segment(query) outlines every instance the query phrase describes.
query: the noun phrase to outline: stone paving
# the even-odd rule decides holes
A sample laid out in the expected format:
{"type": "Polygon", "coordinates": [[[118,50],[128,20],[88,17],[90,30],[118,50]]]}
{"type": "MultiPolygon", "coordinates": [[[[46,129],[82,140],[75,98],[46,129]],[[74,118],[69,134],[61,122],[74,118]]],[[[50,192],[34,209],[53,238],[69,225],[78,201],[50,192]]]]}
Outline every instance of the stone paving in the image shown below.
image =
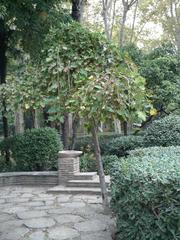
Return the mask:
{"type": "Polygon", "coordinates": [[[99,196],[87,195],[80,195],[58,194],[54,195],[46,193],[46,187],[17,187],[14,186],[10,187],[0,187],[0,240],[112,240],[115,222],[113,218],[110,214],[105,214],[101,203],[101,199],[99,196]]]}

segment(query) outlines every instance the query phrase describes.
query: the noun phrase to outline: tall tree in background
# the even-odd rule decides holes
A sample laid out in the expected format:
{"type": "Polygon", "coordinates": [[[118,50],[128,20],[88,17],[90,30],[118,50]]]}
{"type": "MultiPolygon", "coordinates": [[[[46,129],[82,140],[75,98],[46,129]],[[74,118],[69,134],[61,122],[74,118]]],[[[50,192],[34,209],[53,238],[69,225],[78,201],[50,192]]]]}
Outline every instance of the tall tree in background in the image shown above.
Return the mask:
{"type": "MultiPolygon", "coordinates": [[[[79,118],[76,116],[74,116],[70,113],[64,113],[64,120],[62,124],[61,123],[62,135],[63,144],[65,149],[73,149],[75,144],[76,135],[79,122],[79,118]],[[71,142],[69,141],[71,138],[71,142]]],[[[72,0],[72,8],[71,15],[73,20],[79,22],[83,21],[82,20],[84,7],[85,1],[86,0],[72,0]]]]}
{"type": "Polygon", "coordinates": [[[116,4],[117,0],[102,0],[102,9],[103,7],[102,13],[104,25],[104,28],[107,39],[111,41],[112,37],[113,25],[114,25],[115,17],[116,4]]]}
{"type": "MultiPolygon", "coordinates": [[[[0,84],[5,84],[6,82],[6,76],[7,60],[6,53],[7,49],[8,39],[9,32],[7,30],[6,32],[5,23],[3,19],[3,17],[1,14],[0,19],[0,84]]],[[[4,137],[7,138],[8,136],[8,121],[6,115],[6,103],[4,99],[2,105],[2,117],[3,127],[4,137]]]]}
{"type": "MultiPolygon", "coordinates": [[[[45,1],[41,0],[31,0],[27,2],[21,1],[1,0],[0,13],[0,84],[6,84],[6,70],[8,61],[6,56],[8,51],[12,53],[16,49],[17,45],[22,47],[26,51],[32,55],[37,56],[39,52],[39,48],[41,45],[41,39],[43,39],[43,35],[48,28],[45,20],[46,16],[53,6],[56,0],[45,1]]],[[[3,99],[3,107],[2,114],[3,120],[4,138],[8,137],[8,120],[6,114],[6,103],[3,99]]],[[[16,115],[16,119],[22,118],[22,113],[18,111],[21,107],[19,106],[16,115]]],[[[18,120],[19,123],[22,122],[18,120]]]]}
{"type": "Polygon", "coordinates": [[[124,40],[125,30],[125,26],[127,18],[127,14],[128,12],[134,4],[136,4],[138,0],[122,0],[123,8],[123,14],[120,24],[119,40],[119,43],[120,47],[123,47],[125,39],[124,40]]]}

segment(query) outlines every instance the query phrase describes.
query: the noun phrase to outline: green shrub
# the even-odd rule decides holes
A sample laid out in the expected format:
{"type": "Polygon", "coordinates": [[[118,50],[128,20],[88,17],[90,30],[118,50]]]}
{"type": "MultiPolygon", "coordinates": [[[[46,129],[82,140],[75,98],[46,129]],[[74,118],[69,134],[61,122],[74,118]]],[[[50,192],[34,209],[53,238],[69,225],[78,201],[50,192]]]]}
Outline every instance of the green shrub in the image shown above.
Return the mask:
{"type": "MultiPolygon", "coordinates": [[[[92,138],[91,136],[88,136],[84,137],[80,137],[76,140],[75,149],[76,150],[80,150],[86,153],[87,152],[93,152],[93,145],[92,138]]],[[[122,136],[119,134],[101,134],[103,135],[99,135],[100,148],[101,148],[102,153],[104,153],[104,145],[108,143],[109,141],[113,139],[122,136]]]]}
{"type": "Polygon", "coordinates": [[[117,138],[113,139],[106,144],[104,146],[104,154],[107,155],[115,155],[119,157],[125,156],[128,155],[128,151],[132,150],[136,148],[142,147],[143,145],[143,137],[141,136],[129,135],[131,136],[124,136],[117,138]]]}
{"type": "MultiPolygon", "coordinates": [[[[93,172],[98,171],[96,161],[94,154],[95,153],[84,153],[80,158],[80,171],[83,172],[93,172]]],[[[104,169],[104,173],[107,175],[109,175],[109,170],[114,162],[118,160],[118,157],[115,155],[104,155],[106,156],[102,156],[102,158],[104,169]]]]}
{"type": "Polygon", "coordinates": [[[115,155],[106,155],[102,156],[102,158],[104,169],[105,174],[108,175],[110,174],[110,170],[114,162],[119,161],[119,158],[115,155]]]}
{"type": "Polygon", "coordinates": [[[150,148],[132,151],[130,156],[120,159],[122,160],[115,163],[111,169],[111,177],[112,181],[111,185],[112,201],[112,206],[117,216],[117,222],[118,234],[117,239],[140,240],[171,240],[180,239],[180,195],[179,191],[180,187],[180,146],[173,147],[160,147],[150,148]]]}
{"type": "Polygon", "coordinates": [[[97,171],[96,161],[95,157],[93,153],[84,153],[80,158],[80,171],[83,172],[93,172],[97,171]]]}
{"type": "Polygon", "coordinates": [[[173,146],[180,145],[180,116],[174,115],[169,115],[159,120],[155,120],[147,129],[145,134],[144,139],[146,146],[170,146],[175,145],[173,146]]]}
{"type": "Polygon", "coordinates": [[[58,151],[62,149],[62,145],[60,141],[59,137],[55,129],[49,128],[44,128],[40,129],[36,129],[28,130],[24,133],[15,135],[15,136],[5,140],[0,143],[0,149],[3,156],[6,150],[8,150],[11,152],[11,157],[15,163],[15,171],[37,171],[52,170],[57,169],[57,161],[58,151]]]}

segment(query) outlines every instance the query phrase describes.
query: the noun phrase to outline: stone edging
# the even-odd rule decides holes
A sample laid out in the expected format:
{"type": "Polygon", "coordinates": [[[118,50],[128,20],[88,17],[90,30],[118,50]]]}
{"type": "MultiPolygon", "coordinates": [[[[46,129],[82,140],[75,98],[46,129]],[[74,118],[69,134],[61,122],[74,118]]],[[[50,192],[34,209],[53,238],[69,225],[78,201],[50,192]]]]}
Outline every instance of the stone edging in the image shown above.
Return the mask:
{"type": "Polygon", "coordinates": [[[47,171],[45,172],[14,172],[0,173],[0,187],[4,186],[17,185],[38,185],[36,186],[43,185],[57,185],[58,183],[58,172],[56,171],[47,171]]]}

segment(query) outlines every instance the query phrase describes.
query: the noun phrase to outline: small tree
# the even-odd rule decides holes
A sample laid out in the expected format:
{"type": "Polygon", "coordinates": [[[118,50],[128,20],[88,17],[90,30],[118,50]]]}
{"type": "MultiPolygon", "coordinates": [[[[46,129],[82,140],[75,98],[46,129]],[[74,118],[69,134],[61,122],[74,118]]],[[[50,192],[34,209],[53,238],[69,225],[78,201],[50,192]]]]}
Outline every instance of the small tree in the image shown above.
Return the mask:
{"type": "Polygon", "coordinates": [[[136,71],[130,67],[113,64],[100,74],[95,73],[89,77],[89,81],[75,92],[67,103],[67,107],[73,112],[77,114],[86,119],[87,125],[92,134],[94,146],[100,181],[103,203],[106,207],[108,204],[108,196],[106,187],[103,167],[97,131],[99,123],[107,120],[112,119],[112,117],[122,120],[135,119],[139,117],[143,119],[145,118],[145,113],[144,115],[143,109],[145,101],[145,96],[144,79],[138,75],[136,71]]]}

